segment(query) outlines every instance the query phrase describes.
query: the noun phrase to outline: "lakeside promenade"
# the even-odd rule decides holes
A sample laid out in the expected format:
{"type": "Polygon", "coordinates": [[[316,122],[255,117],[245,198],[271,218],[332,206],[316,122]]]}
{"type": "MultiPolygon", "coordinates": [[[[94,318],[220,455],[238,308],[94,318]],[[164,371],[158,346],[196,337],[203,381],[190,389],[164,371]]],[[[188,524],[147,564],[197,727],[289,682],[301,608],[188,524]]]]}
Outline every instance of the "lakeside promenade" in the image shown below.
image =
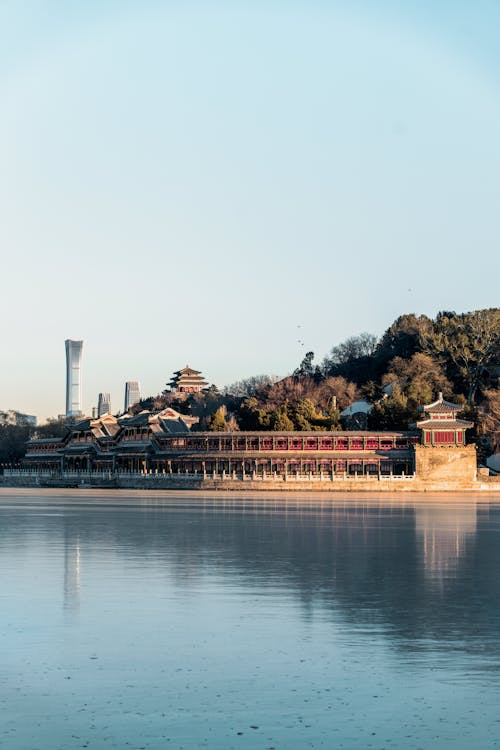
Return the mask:
{"type": "Polygon", "coordinates": [[[225,474],[182,473],[168,474],[125,472],[116,473],[95,471],[67,472],[56,473],[48,471],[33,472],[29,470],[6,469],[0,479],[0,487],[14,487],[122,490],[144,490],[163,491],[174,490],[203,492],[207,491],[249,493],[259,492],[304,493],[318,492],[323,493],[420,493],[445,492],[449,493],[464,492],[500,492],[500,476],[493,477],[479,472],[477,477],[468,481],[452,477],[428,480],[419,478],[416,474],[406,475],[372,476],[365,474],[357,475],[315,474],[282,475],[275,473],[261,475],[225,474]]]}

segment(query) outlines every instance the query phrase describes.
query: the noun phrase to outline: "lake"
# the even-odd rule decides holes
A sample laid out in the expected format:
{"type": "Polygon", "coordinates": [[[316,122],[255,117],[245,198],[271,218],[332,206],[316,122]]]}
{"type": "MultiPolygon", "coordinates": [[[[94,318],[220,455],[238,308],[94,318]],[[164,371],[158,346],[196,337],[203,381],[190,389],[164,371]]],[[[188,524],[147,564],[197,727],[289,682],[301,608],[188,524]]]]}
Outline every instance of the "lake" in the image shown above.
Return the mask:
{"type": "Polygon", "coordinates": [[[310,748],[383,749],[486,749],[500,746],[500,502],[471,496],[403,498],[260,496],[51,490],[0,490],[0,747],[9,750],[51,750],[80,748],[289,750],[310,748]]]}

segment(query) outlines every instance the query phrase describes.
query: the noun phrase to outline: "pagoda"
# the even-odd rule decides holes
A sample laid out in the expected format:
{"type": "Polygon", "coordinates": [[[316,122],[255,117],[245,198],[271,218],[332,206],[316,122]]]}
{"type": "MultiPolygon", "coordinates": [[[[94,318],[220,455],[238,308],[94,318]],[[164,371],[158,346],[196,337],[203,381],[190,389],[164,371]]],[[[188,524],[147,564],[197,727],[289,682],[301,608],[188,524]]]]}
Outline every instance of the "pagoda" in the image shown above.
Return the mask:
{"type": "Polygon", "coordinates": [[[172,379],[168,384],[171,392],[180,393],[199,393],[205,390],[208,386],[208,382],[205,380],[200,371],[195,370],[186,365],[186,367],[178,371],[174,372],[172,379]]]}
{"type": "Polygon", "coordinates": [[[454,404],[443,399],[443,393],[439,392],[437,400],[421,408],[424,414],[424,419],[416,423],[422,432],[422,445],[429,447],[450,447],[457,446],[462,448],[465,444],[465,431],[473,426],[473,422],[457,419],[457,413],[463,410],[463,405],[454,404]]]}

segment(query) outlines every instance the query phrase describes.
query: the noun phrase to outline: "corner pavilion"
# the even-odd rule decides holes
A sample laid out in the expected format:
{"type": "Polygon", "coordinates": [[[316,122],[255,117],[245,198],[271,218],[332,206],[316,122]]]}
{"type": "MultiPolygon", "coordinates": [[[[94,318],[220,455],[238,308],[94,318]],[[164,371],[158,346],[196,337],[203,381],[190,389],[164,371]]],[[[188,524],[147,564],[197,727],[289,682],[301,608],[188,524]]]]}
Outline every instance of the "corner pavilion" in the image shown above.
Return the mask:
{"type": "Polygon", "coordinates": [[[443,394],[440,392],[436,401],[422,407],[424,415],[424,419],[416,423],[422,432],[422,444],[429,447],[448,446],[456,446],[463,447],[465,444],[465,431],[473,426],[473,422],[457,419],[457,413],[463,409],[462,405],[454,404],[443,399],[443,394]]]}

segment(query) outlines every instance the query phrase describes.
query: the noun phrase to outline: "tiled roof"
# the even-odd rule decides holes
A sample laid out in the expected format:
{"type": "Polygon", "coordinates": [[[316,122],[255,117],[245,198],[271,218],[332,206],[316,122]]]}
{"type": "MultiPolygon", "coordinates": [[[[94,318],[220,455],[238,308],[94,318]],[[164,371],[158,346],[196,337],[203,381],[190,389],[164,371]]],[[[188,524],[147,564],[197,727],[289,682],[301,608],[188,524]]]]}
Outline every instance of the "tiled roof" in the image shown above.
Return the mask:
{"type": "Polygon", "coordinates": [[[351,416],[362,413],[365,414],[369,414],[373,408],[373,404],[365,400],[356,400],[340,413],[341,416],[351,416]]]}
{"type": "Polygon", "coordinates": [[[198,371],[187,366],[179,371],[174,372],[169,384],[171,387],[188,386],[206,386],[208,385],[200,371],[198,371]]]}
{"type": "Polygon", "coordinates": [[[87,418],[79,422],[68,426],[71,432],[80,431],[85,431],[90,429],[91,422],[95,421],[90,418],[87,418]]]}
{"type": "Polygon", "coordinates": [[[417,427],[428,427],[434,429],[445,429],[452,430],[457,427],[473,427],[473,422],[458,419],[440,420],[430,419],[417,422],[417,427]]]}
{"type": "Polygon", "coordinates": [[[423,412],[436,413],[440,413],[452,411],[456,411],[457,412],[463,410],[463,405],[451,403],[443,399],[442,393],[439,393],[438,399],[430,404],[425,405],[421,408],[423,412]]]}
{"type": "Polygon", "coordinates": [[[202,371],[197,371],[193,369],[188,366],[186,366],[186,367],[178,371],[174,372],[174,375],[178,375],[177,376],[185,374],[188,375],[200,375],[202,371]]]}
{"type": "Polygon", "coordinates": [[[162,424],[164,431],[170,434],[176,434],[181,433],[183,434],[190,433],[189,427],[187,425],[180,417],[179,420],[174,420],[170,419],[162,420],[162,424]]]}
{"type": "Polygon", "coordinates": [[[149,423],[149,419],[154,415],[148,411],[141,411],[136,415],[127,420],[125,424],[126,427],[134,427],[146,425],[149,423]]]}

